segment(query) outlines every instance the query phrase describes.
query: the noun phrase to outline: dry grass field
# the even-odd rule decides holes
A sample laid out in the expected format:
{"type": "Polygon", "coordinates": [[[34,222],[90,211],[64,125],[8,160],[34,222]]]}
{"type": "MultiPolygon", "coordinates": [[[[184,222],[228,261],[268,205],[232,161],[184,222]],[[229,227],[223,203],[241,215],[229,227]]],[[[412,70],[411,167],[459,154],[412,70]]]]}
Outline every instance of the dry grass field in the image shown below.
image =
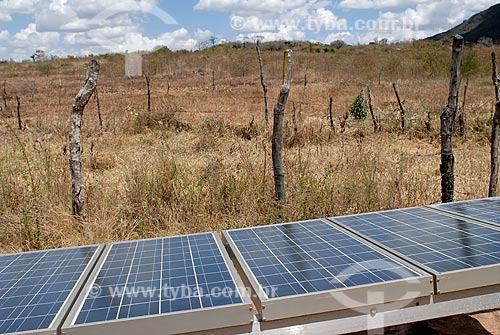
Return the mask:
{"type": "MultiPolygon", "coordinates": [[[[288,204],[279,210],[273,202],[274,189],[271,156],[271,127],[265,124],[257,57],[253,45],[243,49],[224,47],[192,53],[157,52],[144,57],[144,70],[152,76],[152,113],[147,113],[145,80],[124,78],[124,57],[119,55],[100,56],[101,72],[98,86],[104,125],[99,127],[95,97],[85,109],[83,133],[86,216],[82,221],[71,217],[71,187],[67,148],[71,105],[82,84],[89,59],[54,60],[41,63],[0,63],[0,76],[8,98],[0,113],[0,253],[209,231],[436,203],[440,200],[440,160],[439,115],[448,98],[450,46],[437,43],[415,42],[386,46],[374,45],[328,49],[302,44],[291,45],[294,50],[292,90],[285,117],[285,176],[288,204]],[[374,133],[371,120],[359,121],[349,118],[344,133],[340,128],[340,121],[359,92],[368,85],[373,90],[375,114],[382,119],[382,132],[374,133]],[[400,130],[399,111],[392,88],[392,81],[396,81],[407,112],[407,130],[400,130]],[[20,96],[24,131],[17,130],[14,98],[20,96]],[[335,132],[330,129],[328,114],[329,96],[334,98],[335,132]],[[215,75],[215,87],[212,86],[212,71],[215,75]]],[[[456,199],[486,197],[489,177],[489,140],[494,97],[491,76],[490,47],[466,47],[464,69],[469,85],[465,109],[467,117],[467,135],[455,137],[456,163],[456,199]]],[[[270,44],[263,53],[271,107],[278,94],[282,64],[282,44],[270,44]]],[[[487,314],[476,318],[495,333],[497,314],[487,314]]]]}
{"type": "MultiPolygon", "coordinates": [[[[71,217],[71,189],[67,151],[71,103],[82,84],[89,59],[69,59],[35,63],[1,63],[0,69],[8,99],[0,115],[0,251],[7,252],[208,231],[435,203],[440,199],[439,115],[447,100],[449,79],[450,47],[435,43],[415,42],[388,46],[371,45],[327,50],[302,44],[292,45],[294,52],[292,91],[285,117],[285,163],[288,204],[280,210],[274,204],[270,138],[271,127],[265,125],[257,57],[253,45],[243,49],[224,47],[192,53],[159,52],[145,56],[144,68],[152,77],[152,113],[146,113],[146,87],[144,78],[124,78],[124,56],[112,55],[97,57],[101,64],[101,74],[98,85],[104,126],[99,128],[95,98],[91,100],[85,111],[83,133],[86,216],[82,221],[71,217]],[[345,132],[341,133],[339,122],[356,96],[368,84],[373,91],[375,114],[382,119],[382,131],[374,134],[371,119],[363,121],[348,120],[345,132]],[[400,130],[399,111],[392,88],[392,81],[396,81],[407,112],[407,130],[400,130]],[[17,130],[14,95],[20,96],[24,131],[17,130]],[[334,97],[335,133],[329,127],[328,106],[329,96],[334,97]],[[215,74],[215,90],[212,84],[212,70],[215,74]]],[[[466,199],[486,196],[489,176],[489,138],[494,98],[490,72],[490,47],[468,47],[465,52],[466,74],[470,81],[466,103],[467,135],[455,138],[457,163],[456,198],[466,199]]],[[[266,50],[264,56],[266,81],[270,87],[271,108],[279,92],[282,52],[266,50]]]]}

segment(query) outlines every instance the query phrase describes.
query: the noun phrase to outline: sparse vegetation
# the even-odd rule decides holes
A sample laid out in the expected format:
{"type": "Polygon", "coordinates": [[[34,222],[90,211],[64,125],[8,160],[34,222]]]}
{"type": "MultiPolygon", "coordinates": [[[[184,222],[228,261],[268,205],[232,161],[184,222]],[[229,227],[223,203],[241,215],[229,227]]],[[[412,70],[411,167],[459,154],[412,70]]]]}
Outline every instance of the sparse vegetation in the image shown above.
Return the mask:
{"type": "Polygon", "coordinates": [[[349,106],[349,111],[352,117],[357,120],[365,120],[367,116],[368,112],[368,107],[366,99],[363,91],[361,91],[356,97],[353,103],[349,106]]]}
{"type": "MultiPolygon", "coordinates": [[[[17,251],[241,227],[426,204],[440,201],[439,150],[439,114],[446,103],[449,85],[449,45],[420,41],[393,45],[343,46],[332,44],[335,52],[323,52],[325,47],[312,45],[322,53],[309,52],[310,44],[295,43],[294,78],[284,126],[284,158],[287,203],[278,211],[272,200],[274,195],[271,156],[270,128],[265,126],[258,63],[253,45],[234,49],[230,44],[200,52],[157,52],[145,57],[144,66],[153,76],[152,113],[147,113],[147,97],[143,78],[127,79],[124,75],[124,58],[119,55],[102,55],[99,94],[104,125],[99,126],[95,101],[91,100],[85,112],[83,130],[83,169],[86,192],[87,217],[81,222],[71,217],[71,189],[67,147],[71,104],[81,85],[88,59],[61,59],[32,63],[1,63],[0,67],[8,94],[21,96],[24,131],[18,133],[13,115],[14,103],[8,100],[0,115],[0,251],[17,251]],[[374,99],[375,114],[380,117],[382,130],[374,134],[372,121],[356,122],[347,119],[345,132],[334,134],[330,129],[328,114],[329,97],[334,97],[334,121],[344,117],[360,87],[370,86],[374,99]],[[407,132],[401,133],[399,113],[391,85],[396,80],[405,104],[407,132]],[[217,73],[217,90],[212,92],[211,74],[214,69],[217,73]],[[301,88],[307,66],[308,90],[301,88]],[[58,100],[59,80],[64,84],[60,104],[58,100]],[[439,60],[432,62],[429,49],[439,60]]],[[[457,199],[487,196],[488,186],[492,101],[490,48],[478,46],[472,49],[479,66],[471,70],[467,103],[467,135],[455,140],[457,199]]],[[[283,42],[262,43],[262,54],[270,97],[277,97],[282,79],[282,49],[291,47],[283,42]]]]}

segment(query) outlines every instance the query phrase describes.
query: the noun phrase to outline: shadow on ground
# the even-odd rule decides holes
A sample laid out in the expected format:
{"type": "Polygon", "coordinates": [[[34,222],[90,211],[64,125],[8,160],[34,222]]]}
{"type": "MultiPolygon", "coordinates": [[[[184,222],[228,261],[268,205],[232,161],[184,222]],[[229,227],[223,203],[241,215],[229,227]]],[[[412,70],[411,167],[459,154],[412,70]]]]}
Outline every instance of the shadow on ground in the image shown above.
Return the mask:
{"type": "Polygon", "coordinates": [[[383,332],[382,330],[367,332],[361,332],[350,334],[351,335],[376,335],[380,334],[389,335],[470,335],[494,335],[485,329],[481,324],[481,323],[472,317],[467,315],[460,315],[444,318],[413,324],[386,328],[383,332]]]}

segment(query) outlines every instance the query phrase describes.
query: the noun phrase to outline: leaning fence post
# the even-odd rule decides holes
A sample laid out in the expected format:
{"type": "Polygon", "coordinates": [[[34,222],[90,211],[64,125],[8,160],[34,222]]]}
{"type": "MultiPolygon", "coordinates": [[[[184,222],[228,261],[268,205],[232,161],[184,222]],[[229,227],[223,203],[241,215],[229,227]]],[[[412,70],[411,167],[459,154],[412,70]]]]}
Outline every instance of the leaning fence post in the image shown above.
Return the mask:
{"type": "Polygon", "coordinates": [[[497,195],[498,173],[498,142],[500,122],[500,101],[497,101],[494,115],[493,119],[493,123],[491,139],[491,171],[489,187],[489,192],[488,197],[494,197],[497,195]]]}
{"type": "Polygon", "coordinates": [[[19,130],[23,130],[22,125],[21,117],[20,112],[20,97],[18,96],[16,96],[17,110],[17,114],[18,126],[19,130]]]}
{"type": "Polygon", "coordinates": [[[330,127],[333,133],[335,133],[335,129],[333,117],[333,97],[330,97],[329,102],[329,115],[330,127]]]}
{"type": "Polygon", "coordinates": [[[100,100],[97,85],[95,88],[95,94],[96,100],[97,110],[99,125],[101,129],[103,128],[103,124],[101,112],[100,100]]]}
{"type": "Polygon", "coordinates": [[[259,63],[260,71],[260,75],[261,85],[263,89],[264,96],[264,100],[265,114],[264,114],[266,125],[267,125],[269,121],[268,102],[268,95],[267,97],[268,89],[266,82],[265,84],[264,75],[264,68],[262,56],[260,48],[260,42],[261,41],[257,40],[256,51],[257,49],[259,63]]]}
{"type": "Polygon", "coordinates": [[[272,154],[274,175],[275,187],[275,195],[277,202],[286,203],[286,198],[284,178],[284,170],[282,154],[283,132],[284,114],[291,87],[292,55],[292,50],[288,50],[284,53],[283,76],[283,84],[281,87],[280,93],[274,109],[273,135],[272,138],[272,154]]]}
{"type": "Polygon", "coordinates": [[[401,127],[403,131],[405,128],[405,111],[402,103],[398,92],[397,89],[396,82],[393,82],[393,89],[395,93],[400,110],[401,116],[401,127]]]}
{"type": "Polygon", "coordinates": [[[151,111],[151,100],[150,87],[151,77],[147,74],[144,75],[146,81],[147,87],[147,112],[150,113],[151,111]]]}
{"type": "Polygon", "coordinates": [[[84,213],[84,191],[82,171],[82,161],[81,156],[82,152],[81,145],[81,129],[84,110],[94,92],[97,83],[100,67],[99,62],[92,60],[89,65],[86,76],[83,88],[78,93],[73,104],[71,114],[71,121],[70,142],[69,146],[70,150],[70,165],[72,184],[72,209],[74,217],[81,217],[84,213]]]}
{"type": "Polygon", "coordinates": [[[377,132],[379,127],[378,126],[378,121],[376,118],[374,114],[373,107],[373,97],[369,86],[367,86],[367,98],[369,109],[372,119],[374,127],[374,132],[377,132]]]}
{"type": "Polygon", "coordinates": [[[460,71],[464,41],[463,36],[457,35],[453,37],[453,44],[450,86],[448,104],[441,113],[441,164],[440,169],[441,175],[442,203],[452,202],[454,199],[454,168],[455,158],[453,152],[452,138],[453,134],[453,126],[458,106],[458,102],[460,83],[460,71]]]}

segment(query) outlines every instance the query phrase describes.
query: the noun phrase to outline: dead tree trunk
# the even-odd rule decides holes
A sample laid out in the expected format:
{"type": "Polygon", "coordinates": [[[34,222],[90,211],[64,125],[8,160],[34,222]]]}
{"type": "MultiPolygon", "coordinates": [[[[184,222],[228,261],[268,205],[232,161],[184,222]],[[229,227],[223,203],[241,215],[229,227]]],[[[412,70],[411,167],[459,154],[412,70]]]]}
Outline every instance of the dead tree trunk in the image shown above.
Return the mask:
{"type": "Polygon", "coordinates": [[[97,110],[99,125],[101,129],[103,128],[103,124],[101,112],[100,101],[99,96],[98,89],[99,88],[95,87],[95,94],[96,100],[97,110]]]}
{"type": "Polygon", "coordinates": [[[496,52],[493,51],[491,57],[492,55],[492,78],[495,89],[495,93],[496,101],[499,101],[500,99],[500,86],[499,84],[500,78],[498,75],[497,63],[496,56],[496,52]]]}
{"type": "Polygon", "coordinates": [[[145,79],[146,79],[147,89],[147,112],[150,113],[151,111],[151,102],[150,87],[150,83],[151,79],[149,75],[144,75],[145,79]]]}
{"type": "Polygon", "coordinates": [[[455,158],[453,152],[452,138],[453,136],[453,126],[458,106],[458,102],[460,83],[460,71],[464,41],[463,36],[457,35],[453,37],[453,46],[451,71],[450,88],[448,103],[441,114],[441,164],[440,169],[441,175],[442,203],[452,202],[454,199],[454,168],[455,158]]]}
{"type": "Polygon", "coordinates": [[[81,157],[82,153],[81,142],[81,129],[84,110],[94,92],[97,83],[100,67],[99,62],[92,60],[89,65],[86,76],[83,88],[78,93],[73,104],[71,114],[71,121],[70,142],[69,146],[70,150],[70,165],[72,184],[72,209],[74,217],[82,217],[84,214],[84,191],[82,171],[82,161],[81,157]]]}
{"type": "Polygon", "coordinates": [[[5,110],[7,110],[7,103],[8,97],[6,89],[6,80],[4,80],[3,87],[3,92],[2,96],[4,103],[5,110]]]}
{"type": "Polygon", "coordinates": [[[291,87],[292,55],[292,50],[287,50],[284,54],[283,79],[283,84],[280,91],[280,94],[275,106],[274,111],[273,133],[272,140],[272,155],[275,186],[275,196],[277,201],[281,203],[286,203],[285,183],[284,180],[285,175],[282,155],[283,133],[284,114],[291,87]]]}
{"type": "Polygon", "coordinates": [[[375,116],[374,114],[373,107],[373,97],[370,89],[368,85],[367,87],[367,97],[369,109],[372,119],[374,126],[374,132],[377,132],[379,128],[378,125],[378,121],[375,116]]]}
{"type": "Polygon", "coordinates": [[[401,117],[401,127],[403,131],[405,128],[405,112],[404,107],[401,101],[399,94],[397,90],[396,82],[393,82],[393,87],[398,103],[400,109],[401,117]]]}
{"type": "Polygon", "coordinates": [[[464,88],[464,92],[462,105],[459,116],[458,120],[459,128],[459,135],[463,137],[464,136],[466,135],[466,102],[468,86],[469,85],[469,81],[467,78],[464,88]]]}
{"type": "Polygon", "coordinates": [[[256,48],[258,55],[259,64],[260,70],[260,77],[262,88],[263,88],[265,113],[264,115],[266,124],[267,125],[269,121],[268,100],[268,95],[267,97],[268,92],[268,88],[266,82],[265,84],[264,75],[264,68],[262,56],[260,48],[260,41],[257,41],[257,45],[256,48]]]}
{"type": "Polygon", "coordinates": [[[498,142],[500,122],[500,101],[497,101],[496,108],[493,119],[493,123],[491,139],[491,171],[489,187],[489,197],[494,197],[497,195],[498,173],[498,142]]]}
{"type": "Polygon", "coordinates": [[[335,129],[333,115],[333,97],[330,97],[329,104],[329,114],[330,126],[333,133],[335,133],[335,129]]]}
{"type": "Polygon", "coordinates": [[[20,111],[20,100],[19,96],[16,96],[17,110],[17,114],[18,126],[19,130],[23,130],[21,118],[20,111]]]}

